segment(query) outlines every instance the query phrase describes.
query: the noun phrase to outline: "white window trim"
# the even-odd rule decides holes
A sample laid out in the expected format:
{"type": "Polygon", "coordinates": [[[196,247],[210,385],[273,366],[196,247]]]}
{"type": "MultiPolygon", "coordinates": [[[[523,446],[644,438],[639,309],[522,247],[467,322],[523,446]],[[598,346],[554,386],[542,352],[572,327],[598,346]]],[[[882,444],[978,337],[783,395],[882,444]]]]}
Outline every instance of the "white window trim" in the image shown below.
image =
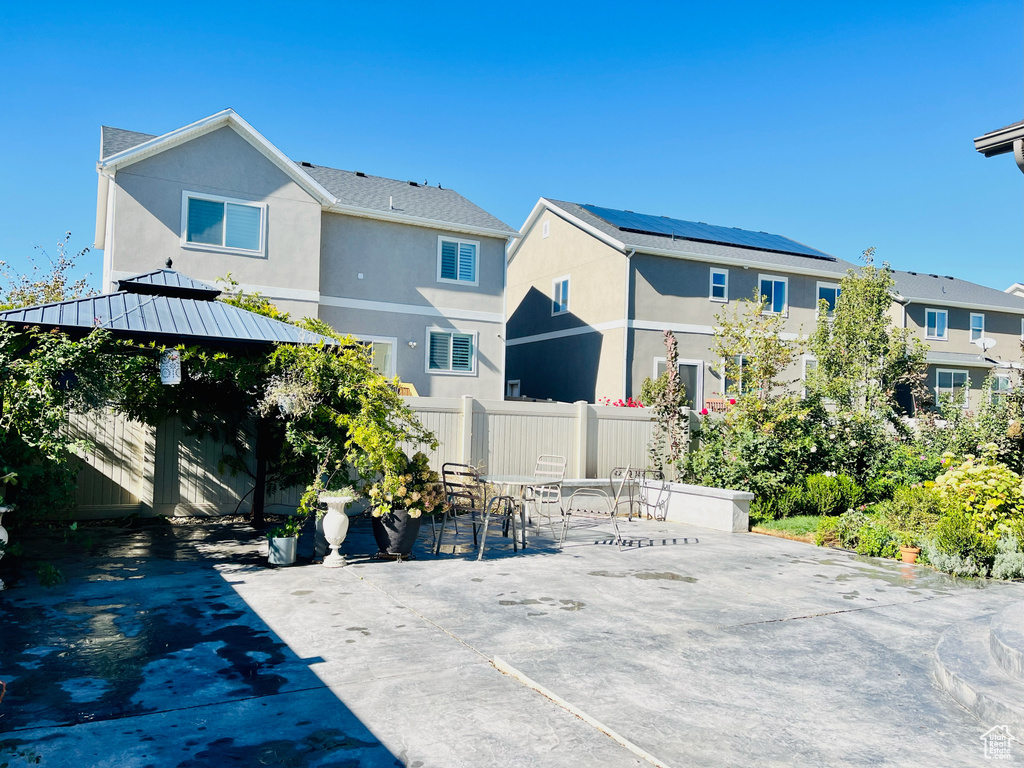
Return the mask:
{"type": "MultiPolygon", "coordinates": [[[[694,404],[694,410],[699,411],[704,407],[704,383],[705,361],[696,359],[677,358],[677,365],[694,365],[697,369],[697,391],[696,396],[690,394],[694,404]]],[[[667,363],[667,357],[653,357],[652,379],[656,381],[659,375],[658,370],[659,363],[663,364],[667,363]]],[[[644,404],[648,406],[651,404],[644,404]]]]}
{"type": "Polygon", "coordinates": [[[729,270],[712,267],[709,274],[709,300],[713,302],[722,303],[728,303],[729,299],[729,270]],[[723,298],[714,297],[714,275],[721,274],[725,276],[724,294],[723,298]]]}
{"type": "MultiPolygon", "coordinates": [[[[552,280],[551,309],[551,316],[555,316],[567,314],[570,312],[570,306],[569,302],[565,302],[565,309],[556,311],[555,292],[557,286],[564,281],[568,282],[568,286],[571,290],[571,275],[564,275],[564,276],[556,278],[552,280]]],[[[571,299],[572,294],[570,289],[569,294],[571,299]]]]}
{"type": "MultiPolygon", "coordinates": [[[[727,373],[727,369],[726,358],[720,358],[721,394],[722,397],[727,397],[729,396],[726,391],[727,373]]],[[[740,380],[740,391],[736,394],[741,396],[743,392],[742,381],[742,377],[740,380]]],[[[741,376],[745,366],[741,364],[741,376]]],[[[748,357],[747,355],[737,355],[742,358],[748,357]]]]}
{"type": "Polygon", "coordinates": [[[398,341],[397,337],[380,336],[360,334],[353,334],[356,338],[362,341],[378,343],[392,343],[392,352],[389,370],[383,374],[388,378],[394,378],[396,375],[397,363],[398,341]]]}
{"type": "Polygon", "coordinates": [[[760,292],[760,285],[763,280],[780,281],[785,284],[785,302],[782,311],[777,313],[768,306],[765,309],[765,314],[778,314],[784,317],[788,317],[790,291],[789,293],[788,277],[784,276],[764,273],[759,273],[758,277],[757,288],[759,298],[764,296],[760,292]]]}
{"type": "MultiPolygon", "coordinates": [[[[948,341],[949,329],[948,310],[936,308],[926,307],[925,311],[924,328],[926,340],[937,340],[948,341]],[[941,313],[946,316],[945,325],[946,336],[933,336],[928,334],[928,313],[930,312],[941,313]]],[[[936,320],[936,330],[938,327],[938,323],[936,320]]]]}
{"type": "Polygon", "coordinates": [[[521,397],[521,380],[508,380],[506,383],[506,397],[521,397]],[[520,393],[516,395],[511,395],[511,390],[513,385],[517,387],[520,393]]]}
{"type": "MultiPolygon", "coordinates": [[[[841,284],[839,283],[824,281],[817,281],[815,291],[815,310],[817,315],[820,299],[819,295],[821,288],[826,288],[835,289],[837,293],[836,301],[838,301],[838,293],[841,289],[841,284]]],[[[826,316],[831,320],[834,316],[834,309],[833,314],[826,316]]]]}
{"type": "MultiPolygon", "coordinates": [[[[481,262],[481,256],[480,241],[472,240],[444,235],[439,235],[437,245],[437,263],[436,278],[438,283],[442,283],[465,286],[479,286],[481,262]],[[475,246],[476,260],[474,267],[474,281],[442,278],[442,243],[446,241],[453,242],[459,245],[468,244],[475,246]]],[[[458,252],[455,260],[458,262],[458,252]]]]}
{"type": "Polygon", "coordinates": [[[267,218],[267,205],[256,201],[232,198],[205,193],[183,190],[181,201],[180,245],[183,249],[242,254],[265,256],[267,218]],[[188,201],[191,198],[215,202],[229,203],[243,205],[261,209],[259,230],[260,244],[257,250],[244,249],[218,245],[192,242],[187,239],[188,233],[188,201]]]}
{"type": "MultiPolygon", "coordinates": [[[[430,375],[457,376],[477,376],[479,351],[478,342],[478,331],[463,331],[451,328],[433,327],[428,326],[425,335],[424,366],[425,373],[430,375]],[[432,333],[438,333],[468,335],[473,337],[472,371],[457,371],[449,369],[443,370],[430,368],[430,338],[432,333]]],[[[449,364],[451,361],[451,342],[449,348],[449,364]]]]}
{"type": "Polygon", "coordinates": [[[1024,341],[1024,317],[1022,317],[1021,320],[1021,341],[1024,341]]]}
{"type": "Polygon", "coordinates": [[[977,340],[973,338],[974,327],[973,329],[973,321],[975,317],[981,317],[981,329],[979,339],[985,338],[985,313],[970,313],[969,322],[969,339],[972,343],[977,340]]]}
{"type": "MultiPolygon", "coordinates": [[[[967,390],[962,407],[963,410],[968,410],[970,406],[970,397],[971,383],[970,370],[964,369],[936,368],[936,373],[935,398],[936,406],[940,406],[940,399],[941,395],[939,383],[939,375],[942,373],[963,373],[966,377],[966,381],[963,387],[967,390]]],[[[956,388],[954,386],[953,391],[955,395],[956,388]]]]}
{"type": "Polygon", "coordinates": [[[817,363],[817,358],[811,354],[805,354],[801,356],[801,381],[803,382],[802,393],[802,397],[807,398],[807,392],[806,383],[807,381],[807,366],[808,362],[813,362],[817,363]]]}

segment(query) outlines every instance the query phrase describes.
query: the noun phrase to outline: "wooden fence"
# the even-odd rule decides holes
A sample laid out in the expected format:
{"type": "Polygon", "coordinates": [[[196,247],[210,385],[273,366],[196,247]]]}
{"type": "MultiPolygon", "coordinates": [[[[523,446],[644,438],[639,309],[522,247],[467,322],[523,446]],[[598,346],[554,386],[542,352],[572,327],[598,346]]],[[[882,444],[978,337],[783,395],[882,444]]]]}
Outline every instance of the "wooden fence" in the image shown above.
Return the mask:
{"type": "MultiPolygon", "coordinates": [[[[506,474],[532,473],[539,454],[555,454],[567,458],[567,478],[606,477],[614,466],[646,466],[654,427],[651,410],[562,403],[476,400],[470,397],[454,398],[405,397],[405,401],[439,440],[439,448],[429,454],[434,469],[449,461],[471,464],[486,472],[506,474]]],[[[76,495],[79,517],[102,517],[135,513],[146,515],[220,515],[247,509],[253,483],[250,474],[229,472],[224,465],[224,446],[215,440],[187,435],[177,420],[170,420],[155,428],[132,422],[117,414],[105,413],[73,417],[72,432],[90,441],[93,447],[83,459],[76,495]]],[[[267,498],[268,512],[294,511],[302,489],[288,489],[267,498]]]]}

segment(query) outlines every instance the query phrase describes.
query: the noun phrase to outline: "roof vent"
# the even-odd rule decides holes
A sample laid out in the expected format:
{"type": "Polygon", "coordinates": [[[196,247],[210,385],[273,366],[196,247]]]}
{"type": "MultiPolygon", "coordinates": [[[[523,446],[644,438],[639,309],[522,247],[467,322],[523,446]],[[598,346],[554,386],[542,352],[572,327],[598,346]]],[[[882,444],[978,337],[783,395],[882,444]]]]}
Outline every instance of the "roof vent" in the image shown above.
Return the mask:
{"type": "Polygon", "coordinates": [[[954,277],[950,276],[946,275],[948,276],[943,276],[948,280],[954,280],[954,277]]]}
{"type": "Polygon", "coordinates": [[[420,185],[416,182],[414,181],[410,181],[407,183],[411,186],[417,187],[420,185]]]}
{"type": "Polygon", "coordinates": [[[917,276],[915,275],[919,274],[913,271],[909,271],[906,273],[912,275],[917,276]]]}
{"type": "Polygon", "coordinates": [[[314,167],[312,163],[306,161],[302,161],[298,164],[300,164],[300,166],[310,168],[314,167]]]}
{"type": "Polygon", "coordinates": [[[929,274],[930,277],[937,279],[938,277],[938,275],[936,274],[929,274]]]}
{"type": "Polygon", "coordinates": [[[365,173],[360,171],[356,171],[355,174],[357,177],[361,177],[366,178],[366,174],[365,173]]]}

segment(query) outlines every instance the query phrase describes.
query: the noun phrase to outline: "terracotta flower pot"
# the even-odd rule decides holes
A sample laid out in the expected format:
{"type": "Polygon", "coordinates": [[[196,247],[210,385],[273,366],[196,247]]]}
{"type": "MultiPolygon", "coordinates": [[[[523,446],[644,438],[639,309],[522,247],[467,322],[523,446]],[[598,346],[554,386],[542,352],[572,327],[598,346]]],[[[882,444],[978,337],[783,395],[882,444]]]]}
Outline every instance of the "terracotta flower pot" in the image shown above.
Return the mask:
{"type": "Polygon", "coordinates": [[[900,550],[901,557],[903,562],[912,564],[915,563],[921,551],[919,547],[902,546],[900,550]]]}

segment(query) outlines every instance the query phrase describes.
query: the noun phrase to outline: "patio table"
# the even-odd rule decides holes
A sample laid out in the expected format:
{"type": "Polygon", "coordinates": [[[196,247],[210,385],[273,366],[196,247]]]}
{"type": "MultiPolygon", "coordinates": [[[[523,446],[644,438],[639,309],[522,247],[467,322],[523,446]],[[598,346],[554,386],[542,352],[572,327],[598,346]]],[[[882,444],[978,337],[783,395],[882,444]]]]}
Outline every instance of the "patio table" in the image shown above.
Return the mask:
{"type": "Polygon", "coordinates": [[[526,526],[525,495],[527,487],[536,486],[557,486],[561,488],[563,481],[549,476],[523,475],[495,475],[490,474],[479,476],[483,482],[503,487],[506,491],[512,487],[519,487],[519,502],[521,526],[521,544],[524,550],[527,544],[526,539],[526,526]]]}

